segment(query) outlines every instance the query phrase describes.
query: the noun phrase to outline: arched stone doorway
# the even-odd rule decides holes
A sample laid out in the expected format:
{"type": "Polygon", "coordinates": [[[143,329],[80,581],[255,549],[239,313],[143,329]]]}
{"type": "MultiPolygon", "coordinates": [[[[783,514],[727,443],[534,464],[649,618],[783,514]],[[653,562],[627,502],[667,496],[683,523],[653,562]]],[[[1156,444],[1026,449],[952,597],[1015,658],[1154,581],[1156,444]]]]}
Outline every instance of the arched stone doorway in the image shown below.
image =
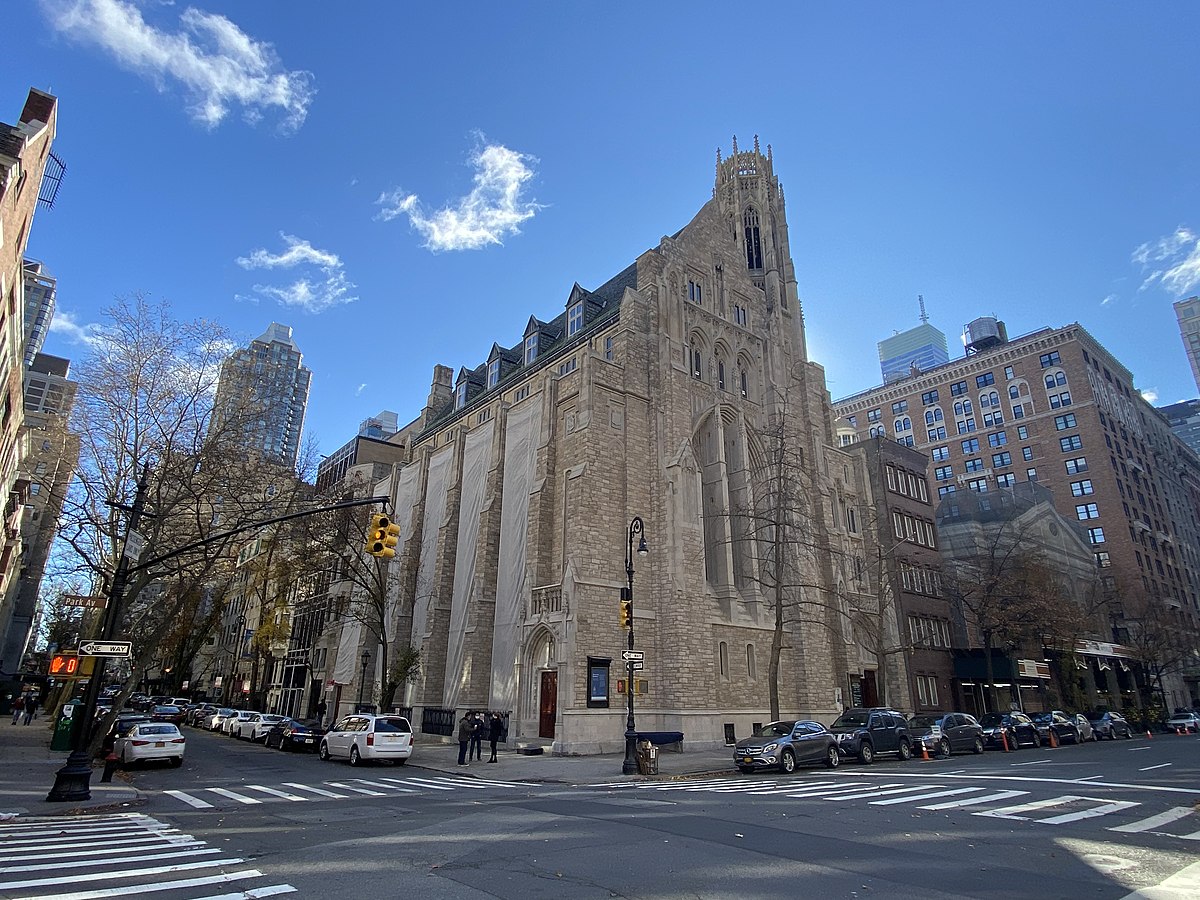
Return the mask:
{"type": "Polygon", "coordinates": [[[558,674],[555,638],[549,630],[542,628],[535,632],[529,641],[526,671],[531,674],[527,690],[527,718],[535,720],[529,724],[536,728],[539,738],[554,740],[557,720],[558,674]]]}

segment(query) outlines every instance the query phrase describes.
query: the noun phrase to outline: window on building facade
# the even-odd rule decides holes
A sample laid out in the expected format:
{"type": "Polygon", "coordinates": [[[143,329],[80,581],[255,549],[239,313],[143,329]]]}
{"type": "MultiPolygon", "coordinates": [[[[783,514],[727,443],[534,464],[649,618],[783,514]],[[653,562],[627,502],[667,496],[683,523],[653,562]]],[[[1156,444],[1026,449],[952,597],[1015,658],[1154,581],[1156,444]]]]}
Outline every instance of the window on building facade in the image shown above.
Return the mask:
{"type": "Polygon", "coordinates": [[[1034,455],[1032,447],[1027,446],[1022,448],[1022,458],[1026,461],[1033,461],[1034,455]]]}
{"type": "Polygon", "coordinates": [[[1066,374],[1061,371],[1046,374],[1044,379],[1046,388],[1051,389],[1060,386],[1065,386],[1067,382],[1066,374]]]}
{"type": "Polygon", "coordinates": [[[702,360],[702,353],[697,344],[693,343],[690,349],[690,367],[693,377],[698,379],[702,378],[703,367],[702,360]]]}
{"type": "Polygon", "coordinates": [[[964,467],[965,472],[970,473],[980,472],[984,470],[983,461],[981,458],[973,458],[965,460],[964,467]]]}
{"type": "Polygon", "coordinates": [[[992,448],[1003,446],[1007,443],[1007,437],[1006,432],[1001,431],[988,435],[989,446],[994,447],[992,448]]]}
{"type": "Polygon", "coordinates": [[[945,426],[938,426],[938,427],[928,429],[927,436],[929,441],[945,440],[947,436],[947,432],[945,426]]]}
{"type": "Polygon", "coordinates": [[[952,480],[954,477],[953,467],[949,465],[944,466],[935,467],[935,479],[938,481],[943,481],[952,480]]]}
{"type": "Polygon", "coordinates": [[[996,476],[997,486],[1004,488],[1012,488],[1015,484],[1015,475],[1010,472],[1006,473],[1002,473],[996,476]]]}
{"type": "Polygon", "coordinates": [[[961,396],[966,394],[968,390],[966,381],[960,381],[952,384],[950,388],[952,396],[961,396]]]}
{"type": "Polygon", "coordinates": [[[718,386],[720,390],[726,390],[726,384],[725,365],[723,360],[718,359],[717,370],[718,386]]]}
{"type": "Polygon", "coordinates": [[[757,669],[756,664],[755,649],[753,644],[746,644],[747,675],[752,680],[757,679],[757,669]]]}
{"type": "Polygon", "coordinates": [[[1082,438],[1078,435],[1073,435],[1060,438],[1060,450],[1063,452],[1070,452],[1082,449],[1082,438]]]}
{"type": "Polygon", "coordinates": [[[1066,391],[1050,395],[1049,400],[1051,409],[1055,409],[1070,406],[1072,402],[1070,392],[1066,391]]]}
{"type": "Polygon", "coordinates": [[[993,373],[989,372],[976,377],[977,388],[982,388],[986,386],[993,385],[995,381],[993,373]]]}
{"type": "Polygon", "coordinates": [[[1036,482],[1038,480],[1037,469],[1032,467],[1027,469],[1026,473],[1028,481],[1032,482],[1036,482]]]}
{"type": "Polygon", "coordinates": [[[968,455],[979,453],[980,444],[979,439],[975,438],[961,441],[961,449],[963,454],[968,455]]]}
{"type": "Polygon", "coordinates": [[[1094,494],[1093,482],[1089,479],[1071,482],[1071,492],[1074,497],[1082,496],[1094,494]]]}
{"type": "Polygon", "coordinates": [[[968,490],[975,491],[979,493],[987,493],[988,489],[987,478],[977,478],[966,481],[966,486],[968,490]]]}
{"type": "Polygon", "coordinates": [[[1082,521],[1099,517],[1098,506],[1096,503],[1089,503],[1087,504],[1080,504],[1075,506],[1076,515],[1078,520],[1082,521]]]}
{"type": "Polygon", "coordinates": [[[940,499],[956,492],[956,485],[951,484],[938,487],[938,495],[940,499]]]}
{"type": "Polygon", "coordinates": [[[728,679],[729,673],[728,646],[726,642],[720,641],[718,648],[718,665],[720,678],[728,679]]]}
{"type": "Polygon", "coordinates": [[[573,357],[559,365],[558,374],[561,376],[568,374],[576,370],[577,366],[577,359],[573,357]]]}
{"type": "Polygon", "coordinates": [[[935,707],[939,706],[937,688],[937,680],[935,676],[927,675],[917,675],[916,679],[918,691],[918,698],[921,705],[927,707],[935,707]]]}
{"type": "Polygon", "coordinates": [[[498,384],[500,371],[500,358],[490,362],[488,366],[487,385],[489,389],[494,388],[498,384]]]}
{"type": "Polygon", "coordinates": [[[604,340],[604,359],[611,361],[614,359],[615,351],[615,337],[611,336],[607,336],[604,340]]]}
{"type": "Polygon", "coordinates": [[[995,468],[1010,466],[1012,462],[1011,453],[1005,451],[992,455],[992,463],[995,468]]]}
{"type": "Polygon", "coordinates": [[[1061,431],[1077,427],[1077,422],[1075,414],[1070,414],[1055,416],[1055,429],[1061,431]]]}
{"type": "Polygon", "coordinates": [[[1029,433],[1027,426],[1021,425],[1023,426],[1018,426],[1017,432],[1019,440],[1024,440],[1028,439],[1029,433]]]}
{"type": "Polygon", "coordinates": [[[880,422],[882,414],[882,410],[878,408],[868,411],[867,416],[867,421],[870,423],[876,423],[880,422]]]}
{"type": "Polygon", "coordinates": [[[526,398],[530,395],[531,387],[530,385],[526,385],[517,389],[514,393],[513,398],[513,403],[518,402],[526,398]]]}
{"type": "Polygon", "coordinates": [[[1106,568],[1111,567],[1111,559],[1108,551],[1097,551],[1095,554],[1097,565],[1101,568],[1106,568]]]}
{"type": "Polygon", "coordinates": [[[1057,351],[1045,354],[1043,354],[1039,357],[1041,368],[1050,368],[1048,367],[1059,365],[1061,361],[1060,355],[1057,351]]]}
{"type": "Polygon", "coordinates": [[[1085,457],[1079,457],[1077,458],[1069,459],[1065,461],[1066,472],[1070,475],[1076,475],[1088,471],[1088,465],[1085,457]]]}
{"type": "Polygon", "coordinates": [[[742,397],[748,397],[748,374],[744,368],[739,370],[740,392],[742,397]]]}
{"type": "Polygon", "coordinates": [[[461,409],[466,404],[468,384],[465,381],[456,387],[456,398],[455,409],[461,409]]]}
{"type": "Polygon", "coordinates": [[[922,393],[921,397],[923,406],[927,406],[932,405],[938,402],[938,392],[937,389],[922,393]]]}
{"type": "Polygon", "coordinates": [[[1021,419],[1025,417],[1025,413],[1024,404],[1013,404],[1012,409],[1012,414],[1014,419],[1021,419]]]}
{"type": "Polygon", "coordinates": [[[908,405],[906,400],[902,400],[893,403],[891,408],[893,415],[898,415],[906,411],[907,411],[908,405]]]}
{"type": "Polygon", "coordinates": [[[568,336],[572,336],[581,331],[584,323],[584,303],[581,301],[572,305],[568,310],[568,336]]]}
{"type": "Polygon", "coordinates": [[[758,270],[763,268],[759,218],[757,211],[752,208],[747,208],[743,218],[744,239],[746,256],[748,268],[752,270],[758,270]]]}
{"type": "Polygon", "coordinates": [[[529,365],[536,360],[538,353],[538,335],[535,333],[530,335],[525,339],[524,346],[524,361],[525,365],[529,365]]]}
{"type": "Polygon", "coordinates": [[[1012,366],[1007,366],[1004,368],[1005,380],[1011,380],[1015,377],[1014,370],[1012,366]]]}
{"type": "Polygon", "coordinates": [[[1093,527],[1087,529],[1089,542],[1093,544],[1100,544],[1105,543],[1105,537],[1103,527],[1093,527]]]}
{"type": "Polygon", "coordinates": [[[748,327],[748,312],[746,308],[737,304],[733,304],[733,311],[735,324],[745,327],[748,327]]]}
{"type": "Polygon", "coordinates": [[[949,459],[949,453],[948,446],[941,446],[932,448],[931,453],[932,460],[936,462],[945,461],[949,459]]]}

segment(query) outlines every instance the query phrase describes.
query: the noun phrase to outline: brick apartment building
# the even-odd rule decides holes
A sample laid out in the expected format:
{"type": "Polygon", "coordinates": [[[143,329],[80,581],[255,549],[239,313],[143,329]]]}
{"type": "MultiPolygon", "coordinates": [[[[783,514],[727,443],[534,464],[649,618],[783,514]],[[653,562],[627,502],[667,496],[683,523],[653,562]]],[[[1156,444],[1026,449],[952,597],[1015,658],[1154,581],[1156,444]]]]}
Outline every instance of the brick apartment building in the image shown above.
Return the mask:
{"type": "MultiPolygon", "coordinates": [[[[960,491],[994,492],[1031,480],[1051,490],[1058,512],[1084,526],[1102,577],[1119,599],[1111,609],[1112,632],[1075,648],[1098,672],[1108,670],[1122,653],[1118,646],[1148,609],[1163,609],[1179,631],[1194,640],[1200,618],[1200,535],[1196,523],[1200,504],[1200,462],[1135,388],[1132,374],[1079,324],[1043,329],[1009,341],[1001,322],[986,318],[971,323],[967,356],[900,381],[843,398],[834,404],[840,440],[844,444],[884,435],[927,454],[939,500],[960,491]]],[[[1199,693],[1193,671],[1177,671],[1163,685],[1167,706],[1186,705],[1199,693]]]]}

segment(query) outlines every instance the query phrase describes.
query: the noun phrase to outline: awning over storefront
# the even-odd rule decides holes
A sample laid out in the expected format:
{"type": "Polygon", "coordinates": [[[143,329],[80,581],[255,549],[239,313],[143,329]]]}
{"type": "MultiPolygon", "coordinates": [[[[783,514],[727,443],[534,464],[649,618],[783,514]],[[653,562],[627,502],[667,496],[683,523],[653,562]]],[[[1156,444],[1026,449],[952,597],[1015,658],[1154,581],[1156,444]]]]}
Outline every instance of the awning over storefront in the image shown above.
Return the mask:
{"type": "Polygon", "coordinates": [[[1074,649],[1076,653],[1084,655],[1130,659],[1135,658],[1133,652],[1126,647],[1115,643],[1090,640],[1076,640],[1074,649]]]}

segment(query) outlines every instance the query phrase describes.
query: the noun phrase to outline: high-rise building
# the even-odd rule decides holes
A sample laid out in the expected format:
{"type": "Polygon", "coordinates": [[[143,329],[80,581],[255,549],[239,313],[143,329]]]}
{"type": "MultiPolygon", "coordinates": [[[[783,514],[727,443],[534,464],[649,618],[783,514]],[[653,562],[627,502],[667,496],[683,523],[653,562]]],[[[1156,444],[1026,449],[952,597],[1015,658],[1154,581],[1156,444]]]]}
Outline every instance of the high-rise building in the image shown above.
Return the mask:
{"type": "Polygon", "coordinates": [[[1157,408],[1158,412],[1166,418],[1174,434],[1189,447],[1200,457],[1200,399],[1193,399],[1157,408]]]}
{"type": "Polygon", "coordinates": [[[878,342],[878,351],[884,384],[910,377],[915,372],[925,371],[950,361],[945,334],[929,323],[924,304],[923,297],[919,297],[921,324],[878,342]]]}
{"type": "Polygon", "coordinates": [[[23,264],[24,274],[25,305],[24,310],[24,359],[26,367],[32,366],[36,355],[41,352],[55,310],[57,280],[40,261],[26,259],[23,264]]]}
{"type": "Polygon", "coordinates": [[[294,468],[297,462],[312,373],[303,363],[301,352],[292,337],[292,328],[272,322],[270,327],[246,348],[235,351],[223,364],[217,391],[212,428],[232,431],[232,437],[246,450],[294,468]]]}
{"type": "Polygon", "coordinates": [[[1197,389],[1200,390],[1200,296],[1195,296],[1178,301],[1173,304],[1177,317],[1181,336],[1197,389]]]}
{"type": "MultiPolygon", "coordinates": [[[[0,299],[11,314],[24,309],[25,278],[23,264],[35,210],[40,205],[51,206],[63,168],[51,150],[56,131],[57,99],[46,93],[31,88],[17,125],[0,124],[0,263],[0,299]]],[[[0,673],[6,677],[16,674],[22,662],[5,648],[26,642],[7,639],[18,594],[18,576],[22,555],[22,521],[28,496],[29,483],[22,473],[26,435],[22,394],[25,371],[25,332],[23,316],[16,313],[4,316],[0,344],[6,357],[0,361],[0,372],[5,373],[0,384],[0,499],[3,503],[0,543],[0,654],[0,673]]],[[[27,637],[30,620],[20,626],[27,637]]]]}
{"type": "MultiPolygon", "coordinates": [[[[1166,420],[1146,402],[1134,385],[1133,375],[1079,324],[1044,329],[1010,340],[995,319],[971,323],[970,355],[896,384],[877,387],[835,402],[839,435],[848,440],[884,435],[908,442],[931,457],[932,479],[942,500],[964,490],[990,494],[1030,480],[1050,489],[1059,513],[1084,525],[1104,584],[1121,598],[1113,607],[1112,635],[1130,635],[1134,622],[1157,610],[1191,641],[1200,627],[1200,460],[1174,436],[1166,420]]],[[[1191,697],[1200,695],[1200,680],[1176,669],[1167,680],[1168,705],[1189,705],[1191,697]]],[[[1077,652],[1100,672],[1118,662],[1112,648],[1081,641],[1077,652]]]]}

